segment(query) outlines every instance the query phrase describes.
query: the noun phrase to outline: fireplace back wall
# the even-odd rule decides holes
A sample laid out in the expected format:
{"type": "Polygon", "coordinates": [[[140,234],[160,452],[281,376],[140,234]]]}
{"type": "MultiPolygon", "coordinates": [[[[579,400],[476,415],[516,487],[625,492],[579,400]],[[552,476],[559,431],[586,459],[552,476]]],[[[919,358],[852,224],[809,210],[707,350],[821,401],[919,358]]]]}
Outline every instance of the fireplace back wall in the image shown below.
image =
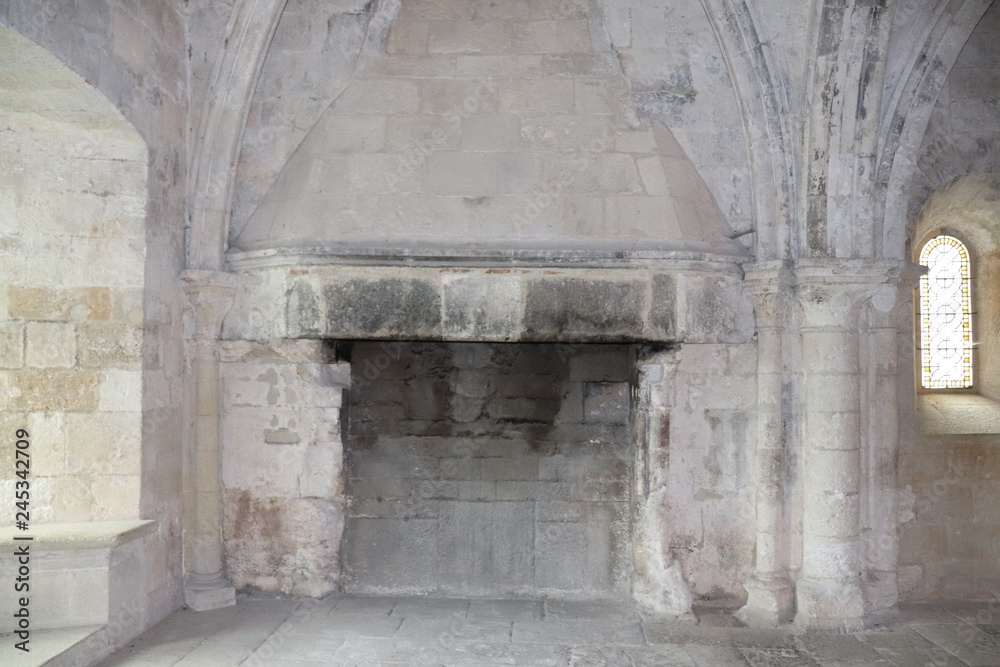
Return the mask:
{"type": "Polygon", "coordinates": [[[482,597],[543,596],[574,598],[628,597],[630,582],[630,498],[629,377],[633,363],[629,345],[589,345],[356,342],[351,346],[352,387],[347,401],[345,443],[348,509],[342,546],[343,589],[352,593],[453,595],[482,597]]]}

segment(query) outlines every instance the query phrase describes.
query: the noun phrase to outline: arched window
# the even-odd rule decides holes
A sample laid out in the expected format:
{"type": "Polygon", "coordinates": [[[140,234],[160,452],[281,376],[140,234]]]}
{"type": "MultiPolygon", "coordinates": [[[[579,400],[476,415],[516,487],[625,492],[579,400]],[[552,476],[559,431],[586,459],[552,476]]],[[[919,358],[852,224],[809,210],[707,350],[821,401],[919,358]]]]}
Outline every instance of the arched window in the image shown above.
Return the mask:
{"type": "Polygon", "coordinates": [[[919,263],[928,267],[928,272],[920,279],[920,301],[921,383],[925,389],[956,389],[973,387],[971,313],[970,259],[967,248],[959,239],[946,235],[940,235],[927,242],[920,253],[919,263]]]}

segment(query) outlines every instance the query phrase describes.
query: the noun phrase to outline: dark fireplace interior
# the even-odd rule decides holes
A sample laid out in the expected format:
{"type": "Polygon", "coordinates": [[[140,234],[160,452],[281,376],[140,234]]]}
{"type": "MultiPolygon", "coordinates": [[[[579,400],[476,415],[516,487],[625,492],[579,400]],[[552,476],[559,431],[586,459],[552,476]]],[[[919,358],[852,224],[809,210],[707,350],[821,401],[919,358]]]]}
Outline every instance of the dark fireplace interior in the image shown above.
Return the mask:
{"type": "Polygon", "coordinates": [[[347,516],[342,546],[343,588],[347,593],[489,597],[622,598],[629,596],[631,571],[631,491],[630,378],[636,365],[631,345],[601,345],[409,342],[363,342],[345,344],[352,363],[352,385],[346,402],[345,437],[347,516]]]}

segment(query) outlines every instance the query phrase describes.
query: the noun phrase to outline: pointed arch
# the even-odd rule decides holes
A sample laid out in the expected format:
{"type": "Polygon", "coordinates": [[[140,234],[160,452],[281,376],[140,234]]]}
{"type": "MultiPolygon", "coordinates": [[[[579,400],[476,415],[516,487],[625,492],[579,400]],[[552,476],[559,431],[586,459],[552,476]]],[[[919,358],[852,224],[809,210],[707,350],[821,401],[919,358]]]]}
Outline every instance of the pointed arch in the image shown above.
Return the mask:
{"type": "Polygon", "coordinates": [[[758,261],[790,258],[794,242],[794,232],[790,224],[790,213],[795,207],[795,190],[791,186],[795,179],[796,168],[787,92],[779,77],[774,74],[773,56],[761,40],[753,11],[745,0],[701,0],[722,51],[735,89],[750,159],[754,213],[756,222],[755,255],[758,261]]]}
{"type": "Polygon", "coordinates": [[[875,218],[881,226],[876,241],[880,253],[887,257],[903,258],[906,253],[909,201],[920,148],[939,93],[969,37],[994,0],[941,0],[928,20],[931,24],[925,31],[927,35],[921,47],[910,52],[908,64],[900,76],[896,89],[886,92],[889,102],[882,122],[883,138],[880,147],[876,187],[883,192],[881,210],[876,211],[875,218]]]}
{"type": "Polygon", "coordinates": [[[188,190],[189,196],[187,247],[187,266],[193,269],[221,270],[223,266],[234,181],[236,172],[235,165],[243,138],[251,99],[279,19],[288,0],[240,0],[233,10],[224,47],[217,64],[197,135],[188,190]]]}

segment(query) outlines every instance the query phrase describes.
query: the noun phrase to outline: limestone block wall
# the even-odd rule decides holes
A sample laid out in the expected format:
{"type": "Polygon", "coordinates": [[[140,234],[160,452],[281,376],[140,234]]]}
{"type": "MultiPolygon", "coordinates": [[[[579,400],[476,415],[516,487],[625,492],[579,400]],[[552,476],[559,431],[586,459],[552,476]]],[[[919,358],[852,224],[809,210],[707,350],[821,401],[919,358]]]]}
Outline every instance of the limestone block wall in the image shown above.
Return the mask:
{"type": "MultiPolygon", "coordinates": [[[[235,230],[242,229],[278,173],[320,115],[348,84],[358,58],[376,4],[363,0],[289,0],[278,23],[249,112],[246,132],[241,150],[233,201],[232,224],[235,230]]],[[[212,9],[220,3],[212,1],[212,9]]]]}
{"type": "MultiPolygon", "coordinates": [[[[0,54],[7,74],[0,99],[0,122],[9,130],[0,134],[0,169],[5,175],[0,184],[0,286],[0,394],[4,395],[0,416],[6,433],[25,428],[32,438],[33,522],[64,522],[139,518],[140,508],[142,396],[141,357],[145,247],[146,145],[108,101],[49,54],[7,28],[0,28],[0,54]]],[[[6,450],[3,486],[13,498],[13,450],[6,450]]]]}
{"type": "Polygon", "coordinates": [[[269,346],[244,342],[228,342],[224,350],[221,367],[223,407],[222,434],[223,528],[226,572],[237,589],[251,587],[268,592],[320,597],[336,589],[339,580],[340,534],[343,528],[343,493],[340,412],[342,390],[349,380],[347,365],[322,363],[323,353],[319,343],[291,342],[269,346]]]}
{"type": "Polygon", "coordinates": [[[909,429],[902,443],[899,461],[899,482],[901,490],[899,559],[900,595],[905,600],[962,599],[994,599],[1000,588],[1000,521],[996,512],[1000,497],[1000,435],[929,435],[909,429]]]}
{"type": "MultiPolygon", "coordinates": [[[[128,181],[145,183],[139,207],[146,220],[140,236],[146,251],[134,287],[141,289],[141,300],[129,307],[130,316],[108,320],[132,326],[138,316],[136,332],[141,332],[141,353],[131,360],[141,366],[141,383],[127,383],[122,392],[130,402],[141,396],[141,448],[137,474],[141,476],[137,516],[157,519],[158,531],[144,540],[141,558],[162,575],[144,577],[132,595],[139,603],[128,620],[115,626],[115,641],[128,639],[179,606],[182,552],[180,546],[181,481],[182,379],[185,369],[183,350],[182,294],[176,277],[183,266],[183,224],[185,207],[189,104],[198,104],[187,93],[185,17],[181,3],[122,0],[87,0],[77,3],[3,3],[0,7],[0,21],[39,45],[97,89],[121,113],[144,140],[148,153],[128,165],[128,181]]],[[[101,244],[95,244],[87,260],[87,274],[94,277],[121,269],[120,255],[105,253],[101,244]]],[[[50,271],[57,275],[66,264],[63,260],[50,271]]],[[[67,220],[74,219],[76,211],[69,210],[67,220]]],[[[131,252],[140,246],[133,241],[131,252]]],[[[224,41],[214,36],[215,45],[224,41]]]]}
{"type": "Polygon", "coordinates": [[[671,552],[680,563],[694,599],[722,599],[737,603],[745,598],[744,584],[752,573],[756,522],[754,499],[755,489],[753,454],[756,435],[756,346],[752,344],[687,344],[681,347],[671,412],[668,472],[670,507],[665,527],[671,552]]]}
{"type": "Polygon", "coordinates": [[[347,409],[347,516],[343,542],[344,590],[361,593],[475,596],[629,597],[632,569],[630,547],[632,446],[629,429],[632,351],[624,345],[581,345],[365,342],[351,345],[353,382],[347,409]]]}

